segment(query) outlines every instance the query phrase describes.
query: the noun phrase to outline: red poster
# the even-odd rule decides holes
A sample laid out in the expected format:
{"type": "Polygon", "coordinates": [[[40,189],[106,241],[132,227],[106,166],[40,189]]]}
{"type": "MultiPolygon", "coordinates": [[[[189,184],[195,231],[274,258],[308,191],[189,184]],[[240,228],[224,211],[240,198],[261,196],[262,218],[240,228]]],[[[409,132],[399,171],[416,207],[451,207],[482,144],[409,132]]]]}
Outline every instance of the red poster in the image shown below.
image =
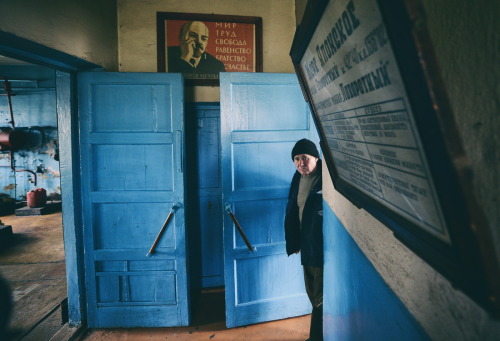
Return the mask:
{"type": "MultiPolygon", "coordinates": [[[[207,27],[209,32],[206,53],[208,53],[223,63],[227,72],[255,72],[255,58],[254,53],[255,49],[254,40],[254,25],[242,23],[210,22],[202,22],[207,27]]],[[[167,47],[176,46],[180,46],[179,35],[182,26],[189,21],[173,20],[168,20],[166,25],[167,47]]]]}
{"type": "MultiPolygon", "coordinates": [[[[159,71],[183,73],[185,80],[201,80],[218,82],[220,72],[261,72],[261,55],[258,50],[261,45],[260,37],[261,31],[261,18],[255,18],[241,22],[243,17],[231,17],[212,15],[201,15],[177,13],[159,13],[158,19],[159,23],[158,47],[159,51],[158,60],[159,71]]],[[[203,82],[199,84],[210,84],[203,82]]]]}

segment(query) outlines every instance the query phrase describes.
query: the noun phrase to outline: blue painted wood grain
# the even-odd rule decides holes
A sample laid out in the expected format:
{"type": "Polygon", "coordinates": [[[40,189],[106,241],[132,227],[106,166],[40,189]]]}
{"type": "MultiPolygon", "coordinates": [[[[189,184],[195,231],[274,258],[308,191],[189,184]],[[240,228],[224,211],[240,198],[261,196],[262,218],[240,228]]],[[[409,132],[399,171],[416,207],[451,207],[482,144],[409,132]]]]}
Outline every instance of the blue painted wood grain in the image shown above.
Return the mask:
{"type": "Polygon", "coordinates": [[[312,310],[304,289],[302,269],[299,255],[286,257],[283,224],[287,196],[290,182],[295,171],[290,152],[297,140],[306,137],[317,141],[317,135],[295,74],[274,74],[222,73],[220,77],[221,91],[221,128],[223,199],[224,206],[229,205],[256,251],[249,251],[228,215],[224,215],[224,267],[226,294],[226,326],[232,327],[307,314],[312,310]]]}
{"type": "Polygon", "coordinates": [[[222,217],[223,213],[222,202],[221,168],[220,151],[220,103],[189,103],[186,110],[187,134],[186,144],[189,166],[187,178],[188,194],[191,202],[192,214],[189,215],[190,221],[188,225],[189,231],[190,268],[193,286],[204,288],[224,286],[222,242],[222,217]]]}
{"type": "Polygon", "coordinates": [[[183,83],[181,75],[145,73],[79,73],[79,89],[83,220],[84,232],[86,291],[88,314],[88,326],[94,328],[119,327],[152,327],[189,325],[189,306],[184,207],[184,138],[183,83]],[[146,256],[172,206],[178,203],[179,207],[150,258],[146,256]]]}
{"type": "Polygon", "coordinates": [[[78,122],[76,103],[76,96],[75,75],[57,70],[56,76],[57,111],[58,121],[58,129],[60,148],[60,158],[61,188],[65,189],[61,192],[62,202],[62,219],[64,230],[64,242],[68,300],[68,316],[70,325],[80,325],[86,321],[85,287],[84,280],[83,241],[81,207],[81,193],[79,173],[78,122]]]}
{"type": "Polygon", "coordinates": [[[324,340],[411,340],[418,341],[430,339],[392,290],[388,286],[349,234],[338,218],[325,201],[323,202],[324,221],[323,227],[325,260],[324,271],[324,340]]]}

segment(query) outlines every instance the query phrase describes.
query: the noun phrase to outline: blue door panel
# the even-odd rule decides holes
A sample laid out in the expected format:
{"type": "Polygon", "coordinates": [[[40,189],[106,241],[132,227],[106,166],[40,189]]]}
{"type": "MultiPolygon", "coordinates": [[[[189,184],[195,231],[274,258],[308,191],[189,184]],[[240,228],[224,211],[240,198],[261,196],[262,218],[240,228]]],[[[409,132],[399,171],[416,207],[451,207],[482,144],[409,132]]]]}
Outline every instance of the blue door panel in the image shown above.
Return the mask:
{"type": "MultiPolygon", "coordinates": [[[[309,123],[309,118],[304,115],[293,115],[298,110],[307,111],[307,104],[304,100],[300,88],[297,88],[297,84],[287,83],[275,84],[252,84],[252,75],[245,77],[243,74],[236,89],[233,94],[234,105],[232,108],[232,129],[235,131],[282,131],[308,129],[309,123]],[[247,108],[243,105],[236,105],[240,103],[251,105],[247,108]],[[275,101],[280,98],[285,99],[282,101],[275,101]]],[[[278,77],[282,77],[282,75],[274,74],[278,77]]]]}
{"type": "Polygon", "coordinates": [[[92,98],[90,117],[92,124],[92,132],[104,132],[108,131],[117,132],[172,132],[172,117],[163,114],[170,111],[169,105],[170,99],[168,98],[172,91],[170,84],[137,84],[125,81],[120,84],[93,84],[89,90],[92,98]],[[110,112],[116,112],[112,115],[109,115],[110,112]]]}
{"type": "Polygon", "coordinates": [[[205,288],[223,285],[222,230],[221,182],[220,161],[220,109],[218,105],[216,109],[210,106],[199,108],[197,112],[198,140],[198,191],[200,207],[201,251],[201,269],[202,287],[205,288]]]}
{"type": "MultiPolygon", "coordinates": [[[[243,226],[251,226],[256,217],[254,212],[258,212],[260,217],[259,220],[262,225],[260,229],[249,229],[245,230],[246,235],[254,244],[265,244],[269,246],[276,244],[282,244],[284,240],[284,229],[276,228],[277,226],[281,226],[283,222],[283,213],[286,207],[286,199],[268,199],[262,198],[258,200],[245,200],[234,202],[234,213],[238,218],[238,222],[243,226]]],[[[245,248],[245,243],[238,233],[233,248],[245,248]]]]}
{"type": "Polygon", "coordinates": [[[190,271],[196,286],[203,288],[224,286],[223,270],[222,237],[222,200],[221,177],[220,144],[220,103],[188,103],[187,108],[187,142],[189,169],[189,194],[192,198],[193,212],[190,216],[190,246],[190,271]]]}
{"type": "Polygon", "coordinates": [[[189,324],[184,207],[183,140],[183,84],[181,75],[126,73],[109,73],[100,72],[78,74],[82,178],[82,195],[88,322],[90,328],[123,327],[176,326],[189,324]],[[148,252],[170,212],[174,212],[174,216],[161,238],[154,253],[148,258],[148,252]]]}
{"type": "Polygon", "coordinates": [[[300,260],[297,262],[298,257],[293,257],[292,261],[289,261],[287,255],[281,254],[277,255],[272,254],[259,257],[236,259],[235,264],[237,276],[236,289],[236,304],[239,305],[253,303],[273,299],[273,300],[284,299],[298,295],[303,295],[304,288],[302,284],[303,278],[300,264],[300,260]],[[274,281],[275,276],[277,278],[290,278],[292,281],[274,281]],[[252,281],[248,281],[248,274],[252,273],[252,281]],[[269,284],[267,285],[254,285],[259,282],[269,284]]]}
{"type": "MultiPolygon", "coordinates": [[[[127,140],[127,144],[97,145],[92,146],[92,153],[95,165],[99,165],[100,169],[94,176],[92,183],[95,191],[130,190],[146,190],[151,191],[158,190],[173,191],[174,169],[170,167],[165,168],[172,156],[173,151],[171,146],[159,145],[129,144],[127,140]],[[110,158],[109,155],[134,155],[134,162],[131,162],[125,158],[110,158]],[[148,163],[148,168],[143,165],[148,163]]],[[[112,143],[117,143],[116,140],[112,143]]]]}
{"type": "MultiPolygon", "coordinates": [[[[294,143],[284,142],[262,142],[256,141],[244,143],[235,143],[232,147],[232,157],[233,167],[239,171],[234,173],[234,180],[233,191],[268,189],[272,188],[273,190],[280,189],[288,190],[291,181],[284,174],[288,175],[295,168],[291,161],[290,152],[285,152],[289,147],[291,152],[294,143]]],[[[294,136],[283,136],[280,138],[294,138],[294,136]]],[[[262,134],[258,134],[260,138],[265,138],[262,134]]]]}
{"type": "Polygon", "coordinates": [[[229,215],[224,215],[224,270],[226,290],[226,326],[232,327],[301,315],[310,313],[311,306],[305,293],[302,269],[299,255],[288,257],[286,253],[283,222],[290,183],[295,170],[290,153],[296,141],[302,138],[318,139],[311,117],[295,75],[291,74],[263,74],[223,73],[220,78],[221,90],[221,124],[223,204],[236,218],[255,250],[250,251],[229,215]]]}
{"type": "Polygon", "coordinates": [[[175,291],[167,290],[175,284],[175,275],[174,271],[166,272],[155,270],[148,275],[146,271],[136,275],[132,272],[123,271],[114,273],[104,272],[97,272],[97,299],[98,305],[105,306],[107,302],[111,305],[119,301],[124,301],[128,304],[149,302],[150,304],[157,303],[169,304],[172,305],[176,303],[175,291]]]}
{"type": "Polygon", "coordinates": [[[220,192],[217,194],[200,195],[200,209],[201,233],[201,260],[202,270],[201,274],[202,278],[202,287],[205,288],[219,286],[223,286],[223,271],[222,244],[222,215],[221,195],[220,192]]]}
{"type": "Polygon", "coordinates": [[[198,174],[199,180],[199,188],[204,190],[211,189],[220,189],[220,110],[198,110],[197,124],[198,138],[198,160],[199,170],[198,174]]]}
{"type": "MultiPolygon", "coordinates": [[[[148,223],[154,226],[161,227],[165,218],[156,212],[168,212],[173,203],[146,203],[138,202],[133,204],[133,210],[129,201],[125,203],[94,203],[93,207],[94,219],[94,250],[105,250],[114,249],[118,251],[141,248],[149,249],[158,232],[153,229],[144,232],[144,216],[150,216],[148,223]],[[138,210],[142,214],[137,214],[138,210]]],[[[164,232],[163,237],[158,244],[160,248],[165,247],[175,248],[176,244],[175,217],[169,229],[164,232]]]]}

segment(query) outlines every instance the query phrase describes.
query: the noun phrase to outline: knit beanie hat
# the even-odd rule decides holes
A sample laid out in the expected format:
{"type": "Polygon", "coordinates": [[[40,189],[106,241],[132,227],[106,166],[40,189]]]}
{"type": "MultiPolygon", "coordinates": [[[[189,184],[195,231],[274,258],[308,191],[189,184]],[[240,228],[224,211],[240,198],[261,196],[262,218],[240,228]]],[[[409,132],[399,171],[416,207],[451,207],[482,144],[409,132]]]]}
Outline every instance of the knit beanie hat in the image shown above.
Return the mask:
{"type": "Polygon", "coordinates": [[[317,149],[315,144],[311,141],[305,138],[298,141],[293,148],[291,153],[292,161],[294,158],[294,156],[301,154],[306,154],[319,158],[319,153],[317,149]]]}

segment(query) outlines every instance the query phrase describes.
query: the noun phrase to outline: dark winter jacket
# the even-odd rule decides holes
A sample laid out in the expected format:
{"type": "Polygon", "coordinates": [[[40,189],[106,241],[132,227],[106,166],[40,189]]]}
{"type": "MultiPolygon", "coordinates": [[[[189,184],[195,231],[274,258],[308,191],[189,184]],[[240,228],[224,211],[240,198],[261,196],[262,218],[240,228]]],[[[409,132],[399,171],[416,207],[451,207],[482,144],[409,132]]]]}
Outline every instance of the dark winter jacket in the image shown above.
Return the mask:
{"type": "Polygon", "coordinates": [[[302,225],[299,219],[299,211],[297,199],[301,175],[297,170],[294,175],[291,183],[284,225],[285,227],[286,250],[288,255],[298,252],[300,249],[302,265],[308,266],[323,267],[323,235],[322,231],[323,219],[322,180],[321,178],[322,164],[321,160],[318,160],[316,172],[320,172],[320,176],[318,180],[311,190],[305,203],[302,218],[302,225]]]}

